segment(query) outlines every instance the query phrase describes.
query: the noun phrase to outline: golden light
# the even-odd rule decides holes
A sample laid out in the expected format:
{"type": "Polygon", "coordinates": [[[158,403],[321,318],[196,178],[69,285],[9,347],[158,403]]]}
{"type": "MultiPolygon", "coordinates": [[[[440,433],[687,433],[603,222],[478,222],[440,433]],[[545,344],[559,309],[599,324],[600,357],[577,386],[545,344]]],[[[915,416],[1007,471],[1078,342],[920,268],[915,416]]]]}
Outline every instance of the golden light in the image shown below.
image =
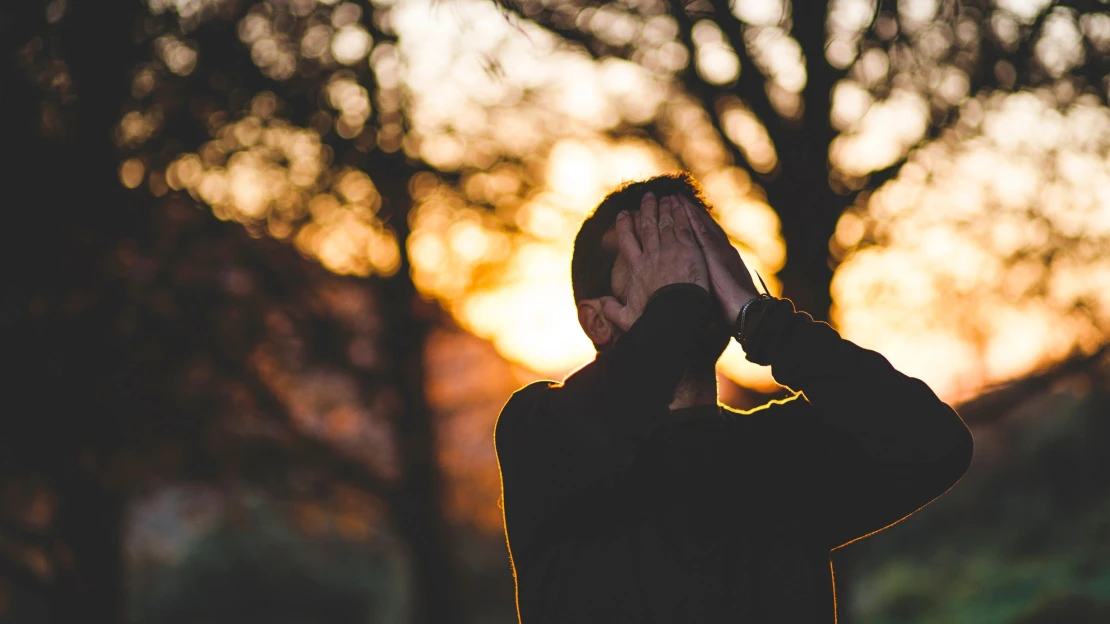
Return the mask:
{"type": "Polygon", "coordinates": [[[859,47],[857,42],[861,32],[875,23],[873,5],[867,0],[838,0],[829,3],[828,23],[829,41],[825,48],[825,57],[836,68],[847,68],[855,58],[859,47]]]}
{"type": "MultiPolygon", "coordinates": [[[[611,43],[643,39],[643,63],[609,59],[597,62],[581,50],[559,45],[557,38],[528,22],[513,23],[486,0],[458,0],[447,12],[430,0],[412,0],[391,6],[388,23],[398,40],[376,46],[361,24],[363,7],[350,3],[336,4],[329,22],[315,23],[293,36],[263,7],[252,7],[238,24],[238,34],[263,74],[280,81],[294,74],[299,54],[325,64],[370,62],[382,87],[373,101],[353,70],[334,70],[323,92],[334,118],[318,117],[309,128],[295,127],[280,119],[280,104],[272,94],[260,93],[242,119],[212,119],[214,139],[193,153],[179,155],[165,170],[165,183],[211,205],[215,214],[290,239],[298,249],[338,273],[389,275],[401,265],[397,239],[376,214],[381,202],[370,173],[336,167],[317,130],[327,120],[341,139],[364,137],[376,105],[382,125],[371,129],[377,150],[401,150],[443,171],[458,171],[458,187],[420,176],[414,178],[407,247],[415,283],[424,295],[439,298],[464,327],[491,342],[504,357],[556,378],[591,358],[594,350],[578,326],[568,277],[572,240],[585,215],[619,183],[677,169],[676,152],[705,186],[720,219],[746,260],[777,290],[774,274],[786,259],[777,219],[744,172],[731,164],[731,156],[699,103],[677,91],[671,80],[690,60],[676,41],[677,23],[665,14],[645,20],[633,12],[604,10],[591,13],[590,30],[611,43]],[[604,136],[621,123],[639,124],[660,118],[664,145],[642,139],[612,140],[604,136]],[[405,130],[399,125],[400,86],[404,84],[405,130]]],[[[721,31],[709,21],[697,25],[698,67],[719,82],[735,80],[740,62],[721,31]]],[[[771,171],[778,161],[765,129],[740,105],[727,120],[730,136],[758,167],[771,171]]],[[[771,378],[734,349],[727,353],[721,369],[743,383],[766,387],[771,378]]],[[[774,62],[781,89],[804,85],[804,70],[791,69],[797,53],[786,39],[778,45],[788,58],[774,62]]],[[[750,14],[781,17],[781,2],[743,8],[750,14]]],[[[130,121],[137,137],[143,128],[130,121]]]]}
{"type": "Polygon", "coordinates": [[[281,179],[276,176],[267,176],[264,172],[265,167],[256,156],[248,152],[238,152],[229,159],[227,169],[227,176],[232,202],[243,216],[250,219],[258,219],[266,213],[273,198],[271,184],[281,179]]]}
{"type": "Polygon", "coordinates": [[[171,72],[183,76],[190,74],[195,69],[197,61],[197,52],[187,43],[172,35],[164,35],[154,40],[154,48],[159,57],[171,72]]]}
{"type": "MultiPolygon", "coordinates": [[[[766,127],[739,98],[717,100],[715,121],[675,76],[690,64],[710,84],[726,85],[754,69],[769,77],[766,96],[782,117],[797,118],[809,76],[801,47],[790,34],[792,14],[803,7],[783,0],[735,0],[728,9],[746,24],[746,49],[755,68],[743,67],[728,37],[709,19],[694,24],[692,51],[678,41],[679,23],[652,3],[566,6],[565,23],[614,46],[632,46],[631,60],[598,58],[526,20],[516,21],[491,0],[375,0],[369,4],[330,0],[257,3],[245,8],[236,33],[263,75],[277,82],[323,69],[319,109],[302,128],[282,120],[282,105],[272,93],[257,94],[247,112],[202,114],[212,140],[165,166],[133,157],[119,164],[118,177],[126,188],[175,189],[211,206],[215,215],[287,241],[336,274],[389,276],[400,270],[403,243],[419,293],[436,300],[521,383],[534,373],[556,380],[595,356],[577,321],[569,274],[572,239],[587,213],[618,184],[687,166],[702,184],[735,248],[777,296],[786,253],[778,218],[734,154],[759,174],[771,174],[781,163],[766,127]],[[378,174],[333,163],[332,147],[349,148],[421,161],[444,176],[423,172],[411,178],[410,236],[401,242],[383,217],[378,174]],[[650,139],[613,139],[650,122],[650,139]],[[391,40],[377,43],[363,24],[372,24],[391,40]],[[364,82],[369,67],[378,85],[364,82]]],[[[845,337],[882,353],[903,372],[923,379],[948,401],[974,396],[986,384],[1023,375],[1076,349],[1092,352],[1110,331],[1110,167],[1110,115],[1099,103],[1072,101],[1053,92],[968,98],[968,76],[942,61],[960,30],[939,34],[935,1],[899,2],[901,32],[925,68],[907,68],[904,55],[858,43],[864,28],[891,28],[872,0],[835,0],[830,3],[825,57],[838,69],[858,61],[833,90],[831,120],[839,134],[828,153],[836,179],[851,181],[900,161],[927,133],[931,117],[946,106],[960,106],[959,122],[943,137],[915,150],[898,177],[839,217],[831,250],[842,262],[833,279],[831,320],[845,337]]],[[[360,390],[351,379],[325,380],[267,367],[261,354],[256,366],[299,427],[339,445],[377,440],[388,452],[390,434],[369,429],[375,415],[351,409],[360,390]]],[[[500,492],[490,455],[476,457],[465,444],[490,446],[491,418],[512,388],[496,388],[496,406],[446,400],[444,411],[465,404],[473,411],[441,425],[448,479],[472,479],[480,490],[449,490],[447,503],[499,531],[501,519],[493,503],[500,492]]],[[[187,27],[154,40],[157,61],[135,71],[130,84],[133,97],[153,102],[145,111],[126,111],[115,131],[116,143],[130,155],[158,135],[164,123],[159,81],[192,74],[202,60],[187,27]]],[[[1051,12],[1034,53],[1051,75],[1065,73],[1092,50],[1110,51],[1110,17],[1051,12]]],[[[1001,0],[990,27],[1003,45],[1015,40],[1043,8],[1043,0],[1001,0]]],[[[751,364],[733,341],[719,362],[718,373],[759,391],[777,389],[769,368],[751,364]]],[[[227,0],[148,0],[152,10],[198,20],[227,0]]],[[[350,349],[355,365],[375,363],[373,341],[350,349]]],[[[458,392],[478,385],[450,370],[440,385],[458,392]]],[[[322,530],[321,510],[308,505],[299,512],[306,528],[322,530]]],[[[373,455],[384,474],[398,475],[395,456],[373,455]]],[[[433,359],[459,346],[429,343],[433,359]]],[[[344,532],[360,536],[368,525],[354,522],[344,532]]]]}
{"type": "Polygon", "coordinates": [[[1085,56],[1083,37],[1073,15],[1066,11],[1053,11],[1045,20],[1041,35],[1035,46],[1035,54],[1051,76],[1058,77],[1082,62],[1085,56]]]}
{"type": "Polygon", "coordinates": [[[329,26],[324,24],[318,24],[307,28],[301,39],[300,51],[302,56],[314,59],[322,57],[329,51],[333,32],[329,26]]]}
{"type": "Polygon", "coordinates": [[[119,169],[119,175],[121,183],[127,188],[134,189],[141,185],[143,181],[145,173],[145,167],[141,160],[137,158],[133,158],[127,160],[122,163],[119,169]]]}
{"type": "Polygon", "coordinates": [[[254,6],[240,21],[238,32],[240,40],[250,47],[252,60],[266,76],[276,80],[284,80],[290,78],[296,71],[298,62],[296,54],[298,47],[286,34],[276,27],[272,21],[277,16],[268,14],[268,7],[263,3],[254,6]]]}
{"type": "MultiPolygon", "coordinates": [[[[272,116],[279,104],[273,94],[261,93],[251,102],[251,114],[216,129],[216,138],[193,153],[180,154],[166,169],[166,183],[170,188],[187,190],[190,194],[210,205],[217,217],[254,225],[265,224],[266,229],[280,238],[292,237],[297,248],[339,274],[392,276],[400,266],[400,249],[393,231],[376,216],[382,200],[371,178],[365,172],[329,164],[330,153],[315,130],[296,127],[272,116]]],[[[361,124],[369,112],[365,89],[350,80],[336,79],[329,84],[330,98],[361,124]]]]}
{"type": "Polygon", "coordinates": [[[578,325],[576,311],[567,276],[570,256],[566,247],[533,242],[524,244],[517,252],[514,264],[501,288],[477,293],[463,301],[459,311],[461,319],[477,335],[491,340],[500,353],[511,360],[525,363],[533,369],[558,376],[568,372],[593,356],[593,347],[578,325]]]}
{"type": "Polygon", "coordinates": [[[738,18],[750,24],[761,26],[770,26],[778,23],[786,14],[786,8],[784,0],[737,0],[730,4],[731,11],[738,18]]]}
{"type": "Polygon", "coordinates": [[[727,43],[722,32],[715,22],[708,20],[699,20],[692,29],[692,37],[696,45],[696,57],[697,69],[704,79],[713,84],[726,84],[736,80],[740,70],[739,60],[734,50],[727,43]]]}
{"type": "Polygon", "coordinates": [[[790,93],[800,93],[805,87],[807,80],[804,57],[800,44],[784,30],[778,27],[768,27],[755,30],[751,45],[754,52],[753,60],[763,68],[773,84],[790,93]]]}
{"type": "Polygon", "coordinates": [[[857,82],[850,80],[841,80],[835,86],[832,95],[832,109],[830,118],[834,127],[840,130],[846,130],[854,126],[864,115],[873,103],[874,99],[870,91],[864,88],[857,82]]]}
{"type": "MultiPolygon", "coordinates": [[[[467,195],[445,184],[427,187],[422,177],[413,194],[420,200],[414,210],[409,248],[416,283],[421,290],[443,300],[464,328],[490,341],[503,356],[551,378],[560,378],[593,357],[594,349],[578,325],[569,272],[573,239],[582,221],[607,193],[624,181],[649,177],[675,168],[675,162],[659,147],[642,140],[567,139],[557,142],[547,155],[541,188],[513,208],[515,230],[469,202],[492,195],[494,186],[507,191],[520,187],[510,170],[500,169],[497,176],[485,174],[462,185],[467,195]]],[[[751,181],[742,170],[726,166],[702,177],[702,182],[720,220],[751,267],[763,274],[773,289],[779,288],[774,276],[786,257],[774,211],[756,197],[751,181]]],[[[722,357],[721,371],[740,383],[769,390],[776,387],[767,369],[748,362],[735,346],[722,357]]]]}
{"type": "Polygon", "coordinates": [[[136,148],[147,141],[162,125],[162,115],[160,107],[154,106],[145,113],[137,111],[132,111],[124,115],[117,127],[115,134],[117,143],[122,147],[136,148]]]}
{"type": "Polygon", "coordinates": [[[720,118],[723,129],[728,139],[740,148],[752,168],[761,173],[768,173],[778,165],[778,158],[771,140],[765,128],[755,115],[737,99],[734,98],[725,102],[720,118]]]}
{"type": "Polygon", "coordinates": [[[833,277],[834,321],[846,337],[883,353],[902,371],[925,380],[942,396],[955,401],[973,395],[986,384],[1008,380],[1067,356],[1072,349],[1091,353],[1110,329],[1110,266],[1103,251],[1110,239],[1110,167],[1102,155],[1110,141],[1110,113],[1093,101],[1058,102],[1047,92],[996,95],[966,103],[967,138],[934,141],[914,152],[898,178],[872,194],[866,206],[842,216],[835,239],[840,248],[852,248],[833,277]]]}
{"type": "MultiPolygon", "coordinates": [[[[439,9],[431,0],[411,0],[391,7],[390,22],[400,39],[379,55],[380,45],[371,55],[371,62],[389,83],[407,86],[407,109],[412,124],[410,143],[418,156],[441,170],[486,169],[504,158],[531,162],[562,139],[589,139],[625,121],[638,124],[652,118],[670,95],[667,76],[660,75],[639,64],[613,59],[596,61],[583,51],[558,44],[558,39],[532,22],[509,19],[492,3],[481,0],[461,0],[452,3],[450,12],[439,9]]],[[[603,12],[595,15],[597,26],[616,38],[633,26],[626,14],[603,12]]],[[[666,32],[668,18],[654,20],[648,33],[666,32]]]]}
{"type": "Polygon", "coordinates": [[[579,327],[569,280],[570,253],[577,226],[608,191],[624,180],[649,176],[667,168],[647,145],[638,141],[614,143],[567,140],[554,145],[547,160],[544,189],[516,209],[521,231],[511,237],[478,210],[467,208],[464,197],[433,193],[417,210],[410,246],[417,284],[424,290],[445,298],[463,326],[481,337],[489,339],[504,356],[551,376],[563,375],[593,356],[593,348],[579,327]],[[500,270],[481,278],[480,266],[489,264],[490,255],[506,260],[500,270]]]}
{"type": "MultiPolygon", "coordinates": [[[[836,138],[830,148],[830,158],[838,169],[852,175],[863,175],[891,164],[902,158],[908,148],[921,140],[925,133],[928,121],[928,103],[921,95],[913,91],[896,89],[888,99],[871,104],[863,115],[852,125],[851,129],[836,138]]],[[[837,118],[843,120],[850,116],[842,107],[837,118]]]]}
{"type": "Polygon", "coordinates": [[[372,44],[372,39],[370,35],[360,24],[344,25],[336,31],[331,43],[331,53],[340,64],[349,65],[356,63],[367,55],[372,44]]]}

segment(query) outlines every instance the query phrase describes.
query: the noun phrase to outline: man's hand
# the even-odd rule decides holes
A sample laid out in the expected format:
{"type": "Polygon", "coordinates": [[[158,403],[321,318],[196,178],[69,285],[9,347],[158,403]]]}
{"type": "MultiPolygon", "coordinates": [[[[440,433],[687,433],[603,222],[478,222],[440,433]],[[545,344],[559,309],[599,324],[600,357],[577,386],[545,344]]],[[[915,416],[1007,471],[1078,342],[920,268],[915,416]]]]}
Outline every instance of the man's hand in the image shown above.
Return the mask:
{"type": "Polygon", "coordinates": [[[658,289],[668,284],[685,282],[698,284],[708,291],[711,287],[704,257],[695,237],[689,217],[676,196],[666,196],[657,201],[653,193],[646,193],[636,219],[624,211],[618,214],[615,225],[621,257],[628,263],[630,275],[623,304],[614,297],[602,297],[604,316],[626,332],[638,318],[651,295],[658,289]]]}
{"type": "Polygon", "coordinates": [[[707,211],[694,205],[691,200],[680,196],[681,207],[690,222],[697,241],[703,252],[708,270],[713,294],[717,297],[726,318],[730,323],[735,321],[743,305],[759,295],[750,274],[740,255],[730,242],[726,233],[707,211]]]}

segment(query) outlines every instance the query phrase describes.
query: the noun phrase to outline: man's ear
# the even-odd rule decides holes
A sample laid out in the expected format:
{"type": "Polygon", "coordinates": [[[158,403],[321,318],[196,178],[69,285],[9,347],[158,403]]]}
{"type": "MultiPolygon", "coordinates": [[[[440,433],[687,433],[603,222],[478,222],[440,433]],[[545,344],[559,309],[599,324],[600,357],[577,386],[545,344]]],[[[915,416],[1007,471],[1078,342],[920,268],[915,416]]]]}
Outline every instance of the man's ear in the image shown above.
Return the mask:
{"type": "Polygon", "coordinates": [[[583,330],[597,348],[601,349],[610,344],[616,337],[617,327],[603,314],[603,308],[600,298],[579,301],[577,305],[578,319],[583,330]]]}

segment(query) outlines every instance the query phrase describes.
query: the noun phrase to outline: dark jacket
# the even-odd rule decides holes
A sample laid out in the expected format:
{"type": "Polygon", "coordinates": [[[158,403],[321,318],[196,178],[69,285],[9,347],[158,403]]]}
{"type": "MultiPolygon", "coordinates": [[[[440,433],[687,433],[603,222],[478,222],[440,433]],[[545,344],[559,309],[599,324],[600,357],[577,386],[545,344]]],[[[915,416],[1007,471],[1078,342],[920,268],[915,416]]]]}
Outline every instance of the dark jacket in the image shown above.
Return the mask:
{"type": "Polygon", "coordinates": [[[830,551],[897,522],[948,490],[966,472],[972,457],[973,438],[959,416],[923,382],[898,372],[881,354],[846,341],[828,324],[815,321],[784,298],[770,302],[748,342],[748,359],[771,366],[774,379],[795,393],[747,412],[712,405],[669,411],[674,391],[715,312],[716,302],[703,288],[694,286],[661,288],[648,302],[640,319],[609,349],[560,383],[536,382],[514,393],[497,420],[495,439],[501,474],[506,533],[517,586],[518,613],[523,624],[557,623],[834,623],[835,601],[830,551]]]}

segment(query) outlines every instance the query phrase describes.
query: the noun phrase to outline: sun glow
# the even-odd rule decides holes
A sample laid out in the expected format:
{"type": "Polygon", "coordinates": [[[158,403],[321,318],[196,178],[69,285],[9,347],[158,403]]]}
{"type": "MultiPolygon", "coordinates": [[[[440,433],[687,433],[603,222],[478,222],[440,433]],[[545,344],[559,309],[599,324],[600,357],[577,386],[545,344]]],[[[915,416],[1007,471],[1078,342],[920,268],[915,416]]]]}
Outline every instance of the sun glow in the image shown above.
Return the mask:
{"type": "MultiPolygon", "coordinates": [[[[554,144],[545,161],[542,186],[517,203],[506,201],[509,224],[472,203],[489,195],[491,184],[507,189],[519,186],[497,176],[462,185],[469,193],[429,180],[416,182],[418,200],[409,245],[416,283],[423,291],[443,300],[464,327],[491,342],[503,356],[548,376],[561,377],[594,356],[594,348],[578,325],[569,272],[573,239],[583,220],[605,195],[624,181],[640,179],[675,169],[676,165],[659,146],[640,140],[615,141],[567,139],[554,144]]],[[[719,219],[751,266],[765,276],[772,288],[779,288],[774,276],[786,257],[774,212],[758,198],[748,177],[739,169],[724,167],[705,175],[701,180],[719,219]]],[[[739,383],[764,389],[775,387],[768,370],[747,361],[738,346],[730,347],[720,362],[721,371],[739,383]]]]}
{"type": "Polygon", "coordinates": [[[954,401],[972,396],[986,384],[1009,380],[1077,352],[1092,353],[1110,329],[1110,270],[1105,253],[1110,237],[1110,179],[1104,152],[1110,141],[1110,114],[1096,103],[1083,100],[1063,104],[1044,92],[994,96],[966,104],[965,119],[980,120],[962,130],[968,138],[932,142],[913,153],[897,179],[874,193],[864,209],[844,214],[834,243],[849,251],[835,275],[832,288],[836,306],[831,316],[847,337],[885,354],[901,371],[924,380],[941,395],[954,401]]]}

